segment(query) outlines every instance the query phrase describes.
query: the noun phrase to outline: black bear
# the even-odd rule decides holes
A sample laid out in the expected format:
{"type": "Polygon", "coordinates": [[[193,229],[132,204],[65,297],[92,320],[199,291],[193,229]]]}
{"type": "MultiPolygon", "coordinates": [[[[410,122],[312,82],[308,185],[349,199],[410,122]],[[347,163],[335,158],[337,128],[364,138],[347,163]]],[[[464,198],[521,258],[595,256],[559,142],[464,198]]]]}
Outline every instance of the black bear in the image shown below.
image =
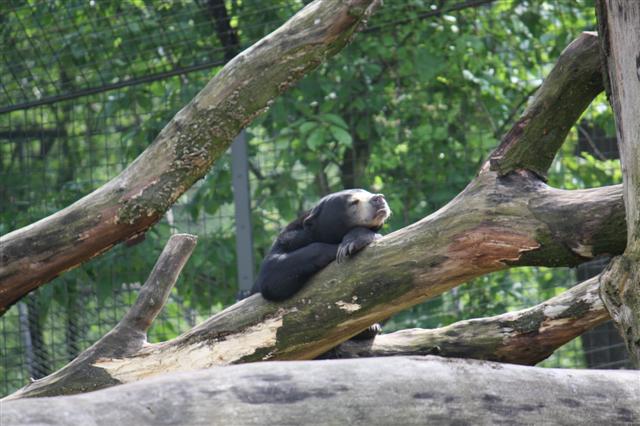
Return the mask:
{"type": "Polygon", "coordinates": [[[377,233],[391,213],[383,194],[374,194],[362,189],[350,189],[328,195],[321,199],[317,205],[286,226],[277,238],[261,265],[260,271],[251,293],[260,292],[266,300],[279,301],[289,298],[299,290],[311,276],[335,260],[339,263],[368,245],[380,236],[377,233]]]}

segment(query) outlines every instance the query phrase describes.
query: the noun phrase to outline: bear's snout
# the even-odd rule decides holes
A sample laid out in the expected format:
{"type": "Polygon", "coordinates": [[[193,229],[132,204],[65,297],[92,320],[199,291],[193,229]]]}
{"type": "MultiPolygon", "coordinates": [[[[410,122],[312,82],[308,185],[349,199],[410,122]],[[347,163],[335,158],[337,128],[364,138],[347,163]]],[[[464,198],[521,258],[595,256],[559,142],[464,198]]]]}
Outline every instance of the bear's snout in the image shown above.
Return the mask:
{"type": "Polygon", "coordinates": [[[381,194],[375,194],[370,200],[371,204],[376,207],[378,208],[382,208],[386,205],[386,201],[383,195],[381,194]]]}

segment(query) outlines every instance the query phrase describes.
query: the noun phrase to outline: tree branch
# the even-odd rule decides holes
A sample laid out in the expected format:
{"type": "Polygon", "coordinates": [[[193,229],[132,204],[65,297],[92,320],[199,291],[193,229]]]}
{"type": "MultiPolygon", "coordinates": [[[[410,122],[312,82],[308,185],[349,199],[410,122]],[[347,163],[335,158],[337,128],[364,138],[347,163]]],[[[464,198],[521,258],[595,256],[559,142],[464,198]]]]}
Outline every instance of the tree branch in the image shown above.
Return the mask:
{"type": "Polygon", "coordinates": [[[260,296],[254,296],[228,308],[187,333],[171,341],[143,350],[133,358],[96,363],[124,383],[156,373],[162,364],[162,371],[207,368],[216,365],[272,359],[286,360],[315,358],[373,323],[478,276],[514,265],[573,265],[593,256],[607,252],[620,252],[624,245],[624,226],[619,186],[580,191],[559,191],[517,174],[504,179],[488,173],[481,176],[445,208],[415,224],[382,238],[346,264],[332,264],[316,275],[304,289],[289,300],[278,304],[265,302],[260,296]],[[166,351],[180,355],[167,360],[166,351]]]}
{"type": "Polygon", "coordinates": [[[502,175],[518,169],[529,170],[544,178],[557,152],[563,143],[569,131],[581,114],[591,102],[603,89],[598,39],[596,34],[585,32],[569,45],[562,53],[553,69],[533,98],[520,119],[503,138],[500,144],[490,156],[490,168],[502,175]]]}
{"type": "Polygon", "coordinates": [[[208,83],[204,89],[167,124],[150,147],[116,178],[72,205],[47,218],[0,238],[0,314],[27,293],[60,274],[109,249],[115,244],[144,231],[160,219],[169,206],[195,182],[203,176],[230,145],[237,133],[271,104],[272,100],[323,61],[343,48],[367,19],[377,4],[378,0],[317,0],[304,8],[277,30],[234,58],[208,83]]]}
{"type": "Polygon", "coordinates": [[[22,425],[44,424],[51,425],[88,424],[119,425],[196,424],[229,424],[253,425],[274,424],[345,424],[349,423],[379,425],[452,424],[501,424],[520,425],[558,423],[570,425],[587,423],[601,425],[640,423],[640,399],[638,395],[638,373],[634,371],[606,370],[547,369],[469,360],[430,357],[392,357],[372,359],[258,363],[212,369],[205,371],[165,375],[156,379],[116,387],[84,395],[5,402],[0,415],[1,424],[22,425]]]}
{"type": "Polygon", "coordinates": [[[113,329],[62,369],[42,379],[33,382],[6,398],[7,399],[77,393],[99,389],[117,383],[91,364],[102,358],[122,358],[136,353],[147,345],[147,330],[164,305],[181,271],[195,248],[197,237],[187,234],[175,234],[170,238],[138,296],[136,301],[123,318],[113,329]]]}
{"type": "Polygon", "coordinates": [[[170,238],[139,294],[137,300],[120,322],[120,326],[133,329],[146,334],[153,321],[162,310],[184,266],[195,248],[197,241],[197,236],[186,234],[174,234],[170,238]]]}
{"type": "Polygon", "coordinates": [[[470,358],[526,365],[535,365],[548,357],[559,347],[590,329],[604,322],[610,318],[599,296],[599,277],[594,277],[569,289],[564,293],[531,308],[490,317],[461,321],[438,329],[411,329],[380,335],[372,340],[350,340],[343,343],[323,356],[323,358],[352,358],[409,355],[427,355],[432,354],[448,357],[470,358]]]}

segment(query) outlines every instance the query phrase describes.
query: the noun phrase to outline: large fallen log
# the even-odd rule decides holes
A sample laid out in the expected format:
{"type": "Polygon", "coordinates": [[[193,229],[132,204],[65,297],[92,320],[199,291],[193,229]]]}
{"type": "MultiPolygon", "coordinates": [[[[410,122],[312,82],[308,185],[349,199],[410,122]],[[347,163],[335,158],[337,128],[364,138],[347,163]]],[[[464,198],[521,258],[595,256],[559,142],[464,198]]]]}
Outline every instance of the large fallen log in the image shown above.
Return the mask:
{"type": "Polygon", "coordinates": [[[438,329],[408,329],[381,335],[371,340],[348,340],[322,356],[326,358],[348,358],[435,354],[440,356],[478,359],[528,365],[534,365],[550,356],[556,349],[590,329],[610,319],[609,315],[599,295],[599,275],[575,286],[561,294],[533,307],[490,317],[461,321],[438,329]]]}
{"type": "Polygon", "coordinates": [[[0,237],[0,315],[24,295],[66,271],[110,249],[113,245],[142,233],[159,220],[165,212],[192,184],[205,175],[212,165],[228,148],[237,134],[255,117],[267,109],[276,97],[327,58],[341,50],[365,22],[377,4],[378,0],[317,0],[304,8],[278,29],[235,57],[220,70],[193,100],[175,115],[146,150],[118,176],[103,186],[64,209],[35,223],[0,237]]]}
{"type": "Polygon", "coordinates": [[[188,373],[173,373],[135,383],[80,395],[4,402],[0,414],[0,423],[8,425],[146,425],[169,424],[207,425],[290,425],[357,424],[361,425],[490,424],[529,425],[533,424],[590,425],[637,424],[640,420],[640,372],[623,371],[546,369],[470,360],[448,359],[429,357],[396,357],[342,360],[255,363],[188,373]]]}

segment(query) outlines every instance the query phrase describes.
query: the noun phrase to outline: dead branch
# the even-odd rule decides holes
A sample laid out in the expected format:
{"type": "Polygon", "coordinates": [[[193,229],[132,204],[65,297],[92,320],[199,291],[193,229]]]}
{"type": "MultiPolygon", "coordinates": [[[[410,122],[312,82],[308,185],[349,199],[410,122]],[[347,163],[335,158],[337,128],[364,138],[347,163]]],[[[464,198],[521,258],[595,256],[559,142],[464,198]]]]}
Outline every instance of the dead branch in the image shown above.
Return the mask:
{"type": "Polygon", "coordinates": [[[590,329],[604,322],[610,318],[599,296],[599,277],[594,277],[569,289],[562,294],[533,307],[491,317],[465,320],[438,329],[409,329],[387,334],[378,335],[375,339],[367,341],[350,340],[343,343],[323,356],[329,358],[352,358],[409,355],[427,355],[432,354],[447,357],[469,358],[527,365],[533,365],[547,358],[559,347],[590,329]]]}
{"type": "Polygon", "coordinates": [[[603,90],[602,75],[600,65],[598,37],[596,33],[585,32],[569,45],[562,53],[555,66],[531,101],[520,119],[502,139],[501,143],[490,156],[490,167],[502,175],[518,169],[530,170],[544,178],[555,156],[573,125],[594,98],[603,90]],[[573,107],[566,108],[567,104],[573,107]]]}
{"type": "MultiPolygon", "coordinates": [[[[486,187],[468,189],[442,210],[409,227],[384,237],[345,264],[332,264],[322,271],[298,294],[283,303],[270,303],[256,295],[237,303],[175,339],[142,347],[137,351],[119,355],[95,357],[82,370],[83,376],[66,377],[57,373],[27,386],[19,392],[19,397],[57,394],[78,391],[68,380],[85,384],[89,377],[94,386],[101,387],[130,382],[172,371],[186,371],[230,364],[266,360],[314,359],[373,323],[478,276],[514,265],[568,265],[599,253],[603,247],[615,248],[616,244],[608,239],[623,235],[622,204],[619,186],[580,191],[554,190],[539,182],[532,186],[526,177],[516,174],[507,178],[498,178],[492,171],[479,176],[475,183],[486,187]],[[579,248],[579,255],[572,250],[571,246],[579,248]]],[[[617,250],[621,251],[625,242],[618,241],[617,250]]]]}
{"type": "MultiPolygon", "coordinates": [[[[230,364],[267,360],[313,359],[374,323],[476,277],[513,266],[537,265],[550,266],[573,266],[599,255],[621,253],[626,242],[621,186],[572,191],[553,189],[540,180],[536,174],[521,170],[501,176],[485,167],[476,179],[450,203],[435,213],[414,224],[384,237],[345,264],[332,264],[316,275],[306,287],[292,298],[282,303],[268,303],[257,295],[234,305],[180,336],[167,342],[145,346],[131,355],[98,358],[91,364],[91,374],[101,386],[130,382],[171,371],[186,371],[230,364]]],[[[582,48],[592,52],[592,44],[586,43],[564,51],[566,55],[579,55],[582,48]]],[[[581,109],[582,105],[549,105],[550,109],[581,109]]],[[[37,395],[46,390],[32,388],[22,392],[23,397],[37,395]]],[[[561,67],[556,72],[565,71],[577,78],[574,68],[561,67]]],[[[549,91],[546,80],[540,89],[543,94],[549,91]]],[[[583,72],[592,73],[593,69],[579,68],[583,72]]],[[[536,126],[540,132],[549,131],[536,126]]],[[[567,90],[575,89],[569,83],[567,90]]]]}

